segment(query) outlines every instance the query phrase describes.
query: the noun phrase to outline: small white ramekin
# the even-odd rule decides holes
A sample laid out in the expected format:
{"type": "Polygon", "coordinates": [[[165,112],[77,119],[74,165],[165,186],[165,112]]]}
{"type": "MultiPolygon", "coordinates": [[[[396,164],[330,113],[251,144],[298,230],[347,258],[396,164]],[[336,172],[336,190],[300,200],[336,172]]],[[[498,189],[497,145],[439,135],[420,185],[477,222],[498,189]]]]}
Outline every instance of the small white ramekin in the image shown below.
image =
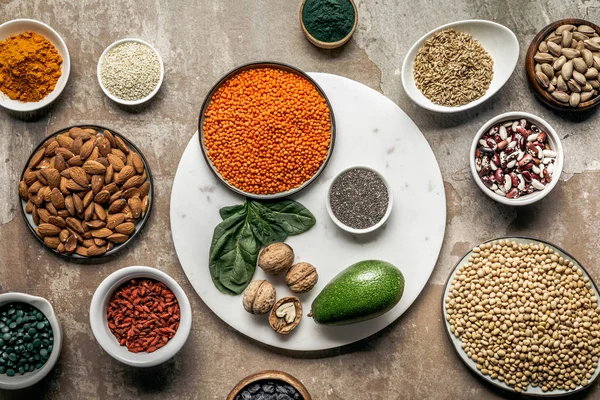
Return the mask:
{"type": "Polygon", "coordinates": [[[116,271],[108,276],[97,288],[92,299],[90,309],[90,322],[93,334],[100,345],[107,353],[117,360],[135,367],[150,367],[158,365],[170,359],[183,347],[190,333],[192,320],[191,306],[185,292],[175,280],[165,273],[159,270],[144,266],[129,266],[116,271]],[[180,324],[173,338],[169,340],[165,346],[151,353],[142,352],[138,353],[129,352],[125,346],[121,346],[109,328],[107,318],[107,309],[114,292],[123,284],[134,278],[147,278],[162,282],[173,292],[179,304],[180,312],[180,324]]]}
{"type": "Polygon", "coordinates": [[[49,105],[57,99],[63,91],[68,81],[70,73],[70,56],[66,45],[64,41],[58,33],[48,25],[36,20],[28,19],[16,19],[4,23],[0,25],[0,41],[4,40],[12,36],[27,32],[33,32],[44,36],[56,49],[62,59],[61,70],[61,74],[53,91],[39,101],[35,102],[24,102],[17,100],[13,100],[8,97],[4,93],[0,92],[0,106],[17,113],[25,113],[35,111],[43,108],[49,105]]]}
{"type": "Polygon", "coordinates": [[[392,189],[389,183],[381,173],[373,168],[372,167],[359,165],[360,166],[354,166],[348,167],[339,172],[331,181],[328,188],[326,198],[326,206],[329,216],[338,227],[347,232],[354,234],[364,234],[372,232],[384,225],[391,213],[393,205],[393,196],[392,189]],[[376,173],[381,179],[385,185],[388,193],[388,198],[389,200],[386,212],[380,221],[371,227],[363,229],[358,229],[347,226],[338,219],[333,212],[330,202],[330,193],[333,185],[337,179],[339,177],[346,172],[354,169],[364,169],[376,173]]]}
{"type": "Polygon", "coordinates": [[[13,377],[9,377],[5,374],[0,374],[0,389],[14,390],[21,389],[31,386],[43,379],[50,372],[57,362],[62,348],[62,332],[60,324],[51,304],[46,299],[22,293],[12,292],[0,294],[0,307],[10,303],[22,303],[30,305],[42,312],[49,322],[53,333],[53,348],[49,358],[46,362],[40,369],[20,375],[16,373],[13,377]]]}
{"type": "Polygon", "coordinates": [[[472,143],[469,155],[470,159],[470,167],[473,178],[478,187],[488,196],[494,200],[505,205],[518,206],[528,205],[537,202],[549,194],[557,184],[563,169],[564,153],[560,137],[550,124],[541,118],[532,114],[524,112],[509,112],[497,116],[486,122],[476,134],[472,143]],[[558,153],[554,165],[554,170],[552,174],[552,180],[543,190],[534,192],[515,199],[510,199],[497,194],[485,186],[480,178],[475,165],[475,154],[478,144],[479,139],[495,125],[508,121],[519,119],[525,119],[535,124],[547,134],[547,139],[551,148],[558,153]]]}
{"type": "Polygon", "coordinates": [[[110,45],[104,50],[99,59],[97,67],[97,78],[100,86],[105,95],[115,102],[122,105],[131,106],[143,104],[153,98],[159,90],[162,85],[164,77],[164,65],[161,57],[158,51],[151,45],[143,40],[132,38],[125,38],[127,39],[122,39],[115,42],[110,45]],[[158,83],[152,92],[142,99],[134,100],[124,100],[112,94],[103,84],[101,76],[101,65],[107,53],[113,48],[121,44],[133,42],[142,44],[152,49],[157,56],[160,66],[160,75],[158,83]]]}

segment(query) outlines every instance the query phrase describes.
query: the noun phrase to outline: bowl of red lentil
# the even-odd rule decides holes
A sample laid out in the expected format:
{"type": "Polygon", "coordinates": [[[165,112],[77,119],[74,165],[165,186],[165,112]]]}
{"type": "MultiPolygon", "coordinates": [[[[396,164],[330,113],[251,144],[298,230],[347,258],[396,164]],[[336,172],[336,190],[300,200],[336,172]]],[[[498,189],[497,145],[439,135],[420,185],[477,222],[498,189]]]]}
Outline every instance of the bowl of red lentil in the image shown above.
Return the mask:
{"type": "Polygon", "coordinates": [[[285,197],[298,192],[314,182],[326,166],[334,148],[335,136],[335,121],[332,107],[325,93],[313,79],[301,70],[289,65],[273,62],[257,62],[241,66],[227,73],[209,92],[202,106],[199,121],[199,136],[203,155],[210,169],[221,182],[232,191],[247,197],[264,200],[285,197]]]}
{"type": "Polygon", "coordinates": [[[150,367],[158,365],[170,359],[183,347],[190,333],[192,316],[190,303],[184,291],[176,281],[164,272],[153,268],[142,266],[130,266],[116,271],[108,276],[96,289],[90,307],[90,322],[94,336],[102,348],[115,359],[129,365],[137,367],[150,367]]]}

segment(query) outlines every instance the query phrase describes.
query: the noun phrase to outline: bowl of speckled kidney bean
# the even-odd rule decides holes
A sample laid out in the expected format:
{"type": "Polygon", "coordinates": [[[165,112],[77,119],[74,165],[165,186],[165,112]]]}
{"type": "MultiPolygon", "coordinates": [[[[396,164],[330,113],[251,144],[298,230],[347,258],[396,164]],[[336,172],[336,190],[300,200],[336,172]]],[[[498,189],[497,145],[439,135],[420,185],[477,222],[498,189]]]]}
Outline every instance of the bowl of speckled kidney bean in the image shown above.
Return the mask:
{"type": "Polygon", "coordinates": [[[98,287],[92,299],[90,310],[90,321],[93,333],[100,346],[112,357],[126,364],[137,367],[151,367],[162,363],[170,359],[183,347],[190,333],[192,316],[190,303],[184,291],[176,281],[165,273],[157,269],[143,266],[132,266],[118,270],[107,277],[98,287]]]}
{"type": "Polygon", "coordinates": [[[0,389],[16,390],[31,386],[38,382],[48,375],[57,362],[62,348],[62,333],[60,324],[51,304],[44,298],[16,292],[0,294],[0,389]]]}
{"type": "Polygon", "coordinates": [[[493,118],[483,125],[474,138],[470,152],[470,167],[475,182],[484,193],[496,201],[506,205],[521,206],[531,204],[540,200],[549,194],[558,182],[563,168],[564,154],[560,138],[556,131],[543,119],[532,114],[521,112],[509,112],[493,118]]]}

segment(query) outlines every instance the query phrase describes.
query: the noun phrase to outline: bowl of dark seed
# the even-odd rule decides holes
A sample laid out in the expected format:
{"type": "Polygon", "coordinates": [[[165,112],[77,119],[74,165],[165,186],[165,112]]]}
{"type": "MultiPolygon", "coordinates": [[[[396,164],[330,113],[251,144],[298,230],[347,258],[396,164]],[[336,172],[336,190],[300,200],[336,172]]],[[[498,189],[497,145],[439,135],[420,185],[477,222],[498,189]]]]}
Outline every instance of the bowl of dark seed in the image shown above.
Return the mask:
{"type": "Polygon", "coordinates": [[[60,355],[62,344],[62,334],[59,322],[50,303],[46,299],[22,293],[11,292],[0,295],[0,389],[16,390],[31,386],[43,379],[55,365],[60,355]]]}
{"type": "Polygon", "coordinates": [[[330,217],[337,226],[346,231],[353,234],[362,234],[372,232],[382,226],[387,220],[391,213],[393,202],[392,190],[385,178],[376,170],[367,166],[352,166],[341,171],[331,182],[326,199],[326,206],[330,217]]]}
{"type": "Polygon", "coordinates": [[[312,398],[303,384],[296,378],[284,372],[278,371],[268,370],[253,374],[241,380],[232,390],[225,400],[312,400],[312,398]]]}
{"type": "Polygon", "coordinates": [[[104,93],[112,100],[120,104],[130,106],[142,104],[153,98],[160,88],[164,77],[164,66],[160,55],[156,49],[148,43],[142,40],[129,38],[116,41],[104,50],[98,63],[97,70],[98,81],[104,93]]]}
{"type": "Polygon", "coordinates": [[[558,134],[545,120],[529,113],[517,112],[509,112],[491,119],[477,132],[472,144],[470,154],[470,164],[472,175],[478,187],[487,195],[498,202],[508,205],[519,206],[531,204],[544,198],[558,183],[563,167],[563,148],[558,134]]]}

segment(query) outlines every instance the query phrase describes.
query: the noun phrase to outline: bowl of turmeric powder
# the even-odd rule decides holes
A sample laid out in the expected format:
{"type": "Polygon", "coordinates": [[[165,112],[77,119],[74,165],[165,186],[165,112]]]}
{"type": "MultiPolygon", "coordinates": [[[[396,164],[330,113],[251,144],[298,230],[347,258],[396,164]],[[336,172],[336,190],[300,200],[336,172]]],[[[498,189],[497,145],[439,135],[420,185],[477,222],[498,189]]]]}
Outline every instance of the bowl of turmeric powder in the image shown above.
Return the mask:
{"type": "Polygon", "coordinates": [[[57,32],[49,26],[39,21],[28,19],[16,19],[0,25],[0,106],[15,112],[29,112],[38,110],[47,106],[59,97],[66,85],[70,74],[70,58],[66,44],[57,32]]]}
{"type": "Polygon", "coordinates": [[[325,93],[309,75],[292,66],[276,62],[256,62],[241,66],[229,72],[214,86],[205,99],[199,118],[200,143],[204,157],[210,169],[223,184],[231,190],[246,197],[265,200],[289,196],[303,189],[315,181],[329,161],[335,143],[335,121],[332,107],[325,93]]]}

